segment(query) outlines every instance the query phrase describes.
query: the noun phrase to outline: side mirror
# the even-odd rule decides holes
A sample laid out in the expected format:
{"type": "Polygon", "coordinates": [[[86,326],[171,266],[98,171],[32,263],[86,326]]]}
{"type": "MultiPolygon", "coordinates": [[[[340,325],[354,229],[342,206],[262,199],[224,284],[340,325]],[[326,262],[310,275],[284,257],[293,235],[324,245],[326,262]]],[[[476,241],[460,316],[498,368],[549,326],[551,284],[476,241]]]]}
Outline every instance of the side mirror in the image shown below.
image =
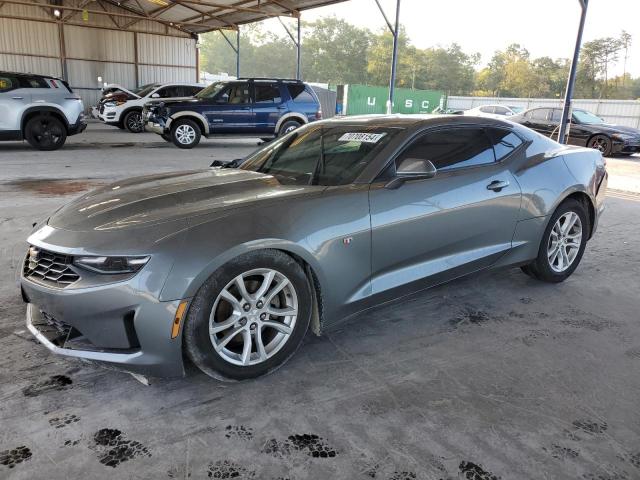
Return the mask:
{"type": "Polygon", "coordinates": [[[157,93],[153,93],[151,96],[151,98],[160,98],[160,95],[157,93]]]}
{"type": "Polygon", "coordinates": [[[505,116],[513,116],[514,114],[513,112],[509,111],[508,110],[505,114],[505,116]]]}
{"type": "Polygon", "coordinates": [[[396,170],[396,177],[389,182],[385,187],[393,189],[398,187],[408,180],[433,178],[436,174],[437,170],[434,164],[430,160],[413,158],[405,158],[398,166],[396,170]]]}

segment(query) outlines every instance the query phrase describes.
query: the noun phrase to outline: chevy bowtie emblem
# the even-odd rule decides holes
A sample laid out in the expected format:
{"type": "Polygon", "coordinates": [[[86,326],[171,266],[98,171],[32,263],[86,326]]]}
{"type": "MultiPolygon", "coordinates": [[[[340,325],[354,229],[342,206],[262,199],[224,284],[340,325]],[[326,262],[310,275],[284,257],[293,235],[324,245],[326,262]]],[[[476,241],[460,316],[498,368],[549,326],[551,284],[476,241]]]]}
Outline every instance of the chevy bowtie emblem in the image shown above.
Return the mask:
{"type": "Polygon", "coordinates": [[[353,239],[352,237],[345,237],[347,238],[343,238],[343,240],[342,240],[344,245],[347,246],[351,244],[353,239]]]}

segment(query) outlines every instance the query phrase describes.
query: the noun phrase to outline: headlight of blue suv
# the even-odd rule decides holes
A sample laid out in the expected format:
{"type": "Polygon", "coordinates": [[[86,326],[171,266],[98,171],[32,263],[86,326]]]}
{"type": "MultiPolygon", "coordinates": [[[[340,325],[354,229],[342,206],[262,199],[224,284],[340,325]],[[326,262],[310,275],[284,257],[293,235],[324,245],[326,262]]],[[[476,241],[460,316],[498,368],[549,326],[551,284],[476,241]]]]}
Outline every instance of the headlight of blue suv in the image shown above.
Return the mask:
{"type": "Polygon", "coordinates": [[[136,273],[147,263],[150,257],[146,256],[117,257],[107,256],[79,256],[74,258],[73,264],[81,268],[101,274],[115,274],[136,273]]]}

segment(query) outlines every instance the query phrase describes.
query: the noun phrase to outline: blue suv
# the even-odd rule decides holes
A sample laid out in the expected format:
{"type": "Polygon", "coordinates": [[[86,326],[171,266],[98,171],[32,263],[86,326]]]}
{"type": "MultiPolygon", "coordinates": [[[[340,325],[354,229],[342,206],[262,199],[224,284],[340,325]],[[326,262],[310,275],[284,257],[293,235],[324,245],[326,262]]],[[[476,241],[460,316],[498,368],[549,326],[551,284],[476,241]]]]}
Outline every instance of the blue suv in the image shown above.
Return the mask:
{"type": "Polygon", "coordinates": [[[255,136],[267,140],[287,133],[302,125],[323,118],[317,95],[309,85],[297,80],[253,78],[213,83],[201,91],[192,99],[156,101],[146,103],[143,110],[143,119],[146,129],[161,135],[164,140],[172,142],[179,148],[188,149],[195,147],[203,136],[255,136]]]}

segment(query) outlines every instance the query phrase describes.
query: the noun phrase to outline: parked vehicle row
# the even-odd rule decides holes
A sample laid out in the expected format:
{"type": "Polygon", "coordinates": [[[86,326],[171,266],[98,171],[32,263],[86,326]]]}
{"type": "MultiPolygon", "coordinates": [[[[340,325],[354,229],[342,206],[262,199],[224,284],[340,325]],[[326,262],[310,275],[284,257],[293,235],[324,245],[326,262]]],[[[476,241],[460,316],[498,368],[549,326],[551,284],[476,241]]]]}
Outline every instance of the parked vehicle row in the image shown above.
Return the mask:
{"type": "Polygon", "coordinates": [[[50,76],[0,71],[0,140],[26,140],[32,146],[40,150],[54,150],[63,146],[67,137],[80,133],[86,128],[83,103],[80,97],[71,89],[66,81],[50,76]]]}

